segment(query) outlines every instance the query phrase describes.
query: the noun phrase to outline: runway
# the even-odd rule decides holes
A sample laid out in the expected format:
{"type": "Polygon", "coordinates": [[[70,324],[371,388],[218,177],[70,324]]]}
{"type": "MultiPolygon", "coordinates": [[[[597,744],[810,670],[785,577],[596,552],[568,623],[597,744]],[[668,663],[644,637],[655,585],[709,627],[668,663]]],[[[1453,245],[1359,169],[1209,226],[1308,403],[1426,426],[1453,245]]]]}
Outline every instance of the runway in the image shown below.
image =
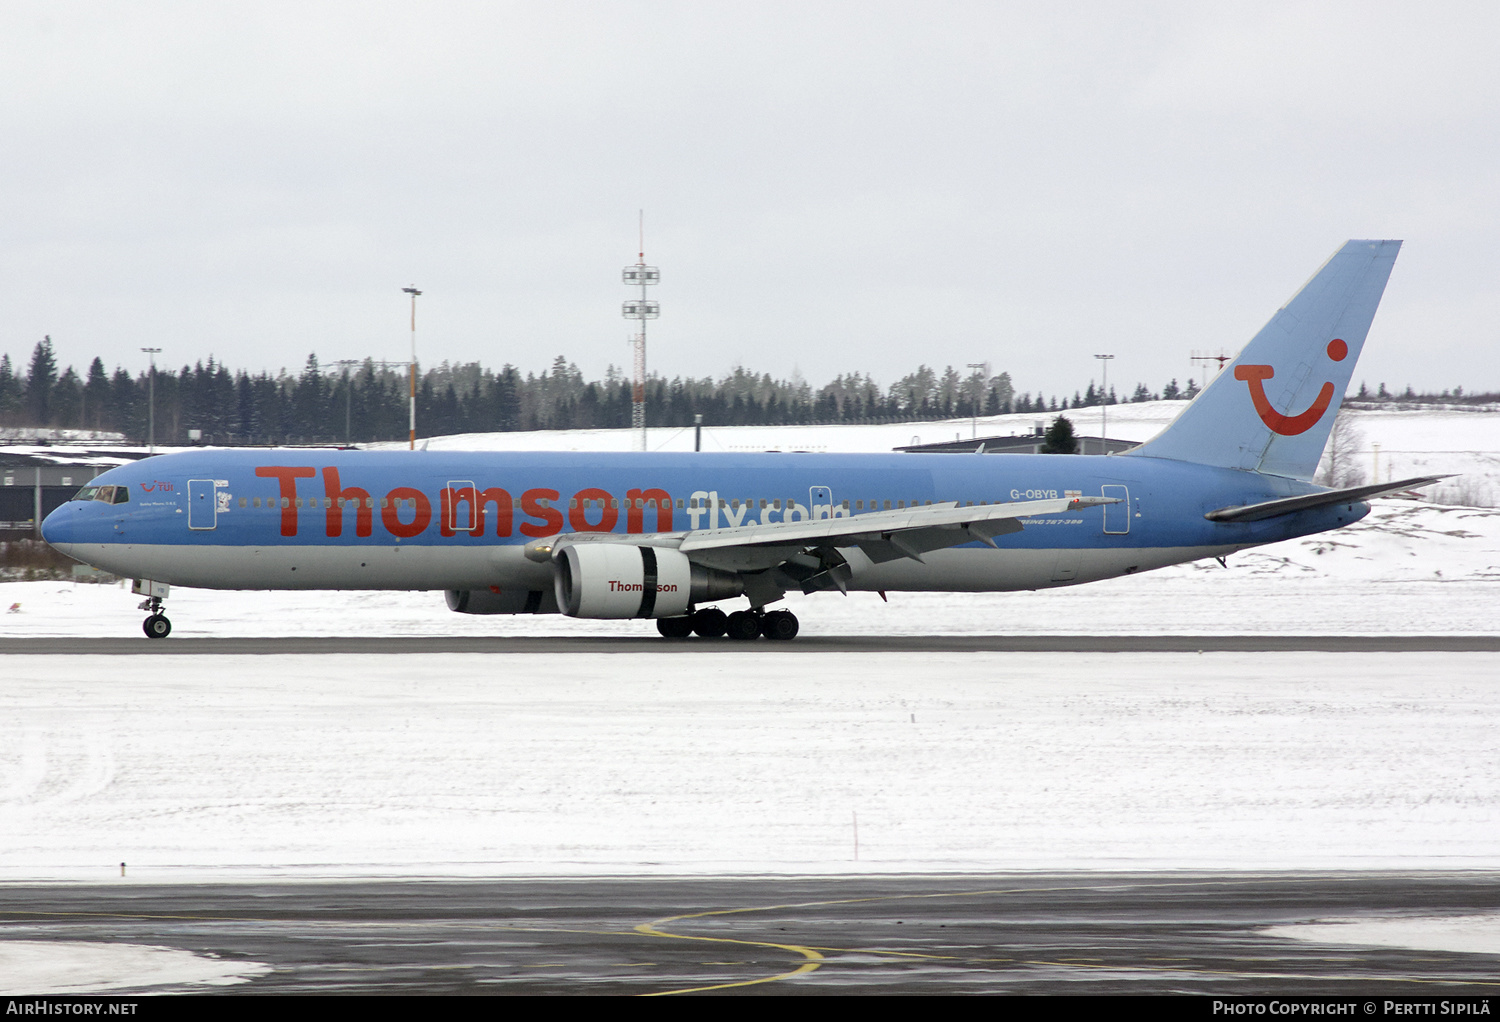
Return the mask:
{"type": "Polygon", "coordinates": [[[61,886],[0,888],[0,938],[8,940],[106,941],[159,945],[271,965],[270,971],[242,985],[195,990],[204,993],[482,994],[879,993],[1137,994],[1449,997],[1459,995],[1493,996],[1500,988],[1500,956],[1324,944],[1265,935],[1264,927],[1335,917],[1475,914],[1500,909],[1500,873],[1171,873],[1074,873],[861,877],[664,877],[440,881],[61,886]]]}
{"type": "Polygon", "coordinates": [[[789,642],[737,642],[727,639],[665,640],[653,634],[638,637],[390,636],[216,638],[170,638],[153,641],[142,636],[111,638],[42,637],[0,639],[0,654],[132,655],[275,654],[416,654],[459,653],[530,654],[585,653],[630,653],[662,655],[748,651],[771,653],[943,653],[988,652],[1145,653],[1250,652],[1500,652],[1500,635],[1157,635],[1059,635],[803,636],[789,642]]]}

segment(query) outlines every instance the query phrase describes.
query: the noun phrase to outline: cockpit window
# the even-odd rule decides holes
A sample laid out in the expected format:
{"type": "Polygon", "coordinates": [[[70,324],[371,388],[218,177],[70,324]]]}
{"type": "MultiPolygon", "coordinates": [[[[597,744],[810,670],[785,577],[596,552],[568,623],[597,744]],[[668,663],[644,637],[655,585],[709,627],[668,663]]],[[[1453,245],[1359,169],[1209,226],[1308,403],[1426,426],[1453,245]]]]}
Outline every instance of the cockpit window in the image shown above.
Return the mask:
{"type": "Polygon", "coordinates": [[[72,500],[91,501],[119,504],[129,502],[129,489],[125,486],[91,486],[84,486],[73,496],[72,500]]]}

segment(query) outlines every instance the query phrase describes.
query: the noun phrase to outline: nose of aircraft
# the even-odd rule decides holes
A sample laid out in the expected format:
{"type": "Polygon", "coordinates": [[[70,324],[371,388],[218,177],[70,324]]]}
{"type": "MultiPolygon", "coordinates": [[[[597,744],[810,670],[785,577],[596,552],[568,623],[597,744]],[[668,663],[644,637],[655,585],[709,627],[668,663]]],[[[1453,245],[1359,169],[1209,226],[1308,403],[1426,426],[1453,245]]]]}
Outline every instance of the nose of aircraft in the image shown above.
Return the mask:
{"type": "Polygon", "coordinates": [[[42,523],[41,529],[42,537],[48,544],[58,548],[71,544],[73,537],[73,528],[76,511],[71,502],[58,507],[46,516],[42,523]]]}

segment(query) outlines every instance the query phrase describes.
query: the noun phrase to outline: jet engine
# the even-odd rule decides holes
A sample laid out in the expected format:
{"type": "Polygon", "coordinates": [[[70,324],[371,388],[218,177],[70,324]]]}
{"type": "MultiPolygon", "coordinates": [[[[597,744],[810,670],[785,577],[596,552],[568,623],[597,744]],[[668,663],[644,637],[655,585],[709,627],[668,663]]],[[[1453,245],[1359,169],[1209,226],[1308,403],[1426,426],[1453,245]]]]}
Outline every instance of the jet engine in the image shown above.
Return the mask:
{"type": "Polygon", "coordinates": [[[556,602],[563,613],[584,618],[658,618],[683,616],[696,603],[730,598],[744,591],[739,576],[692,564],[686,555],[674,549],[612,543],[584,543],[562,547],[553,557],[556,602]]]}

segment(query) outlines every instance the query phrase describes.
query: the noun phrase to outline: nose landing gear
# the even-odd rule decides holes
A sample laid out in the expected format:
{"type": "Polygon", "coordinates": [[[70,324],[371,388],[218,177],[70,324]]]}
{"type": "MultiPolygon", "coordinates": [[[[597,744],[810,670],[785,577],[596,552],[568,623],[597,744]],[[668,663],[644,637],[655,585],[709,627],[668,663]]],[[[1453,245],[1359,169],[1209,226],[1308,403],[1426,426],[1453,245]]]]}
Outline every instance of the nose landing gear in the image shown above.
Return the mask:
{"type": "MultiPolygon", "coordinates": [[[[146,618],[143,624],[144,633],[149,638],[165,638],[170,634],[171,628],[170,620],[156,608],[148,608],[156,611],[146,618]]],[[[140,609],[148,609],[145,603],[140,609]]]]}
{"type": "Polygon", "coordinates": [[[162,598],[158,596],[152,596],[143,601],[137,608],[151,612],[143,623],[143,629],[147,638],[166,638],[171,632],[171,623],[162,611],[162,598]]]}
{"type": "Polygon", "coordinates": [[[170,593],[170,588],[167,584],[153,581],[136,579],[131,592],[147,597],[138,605],[138,609],[148,611],[149,615],[143,623],[143,631],[148,638],[157,639],[167,637],[171,631],[171,623],[162,611],[162,601],[170,593]]]}

